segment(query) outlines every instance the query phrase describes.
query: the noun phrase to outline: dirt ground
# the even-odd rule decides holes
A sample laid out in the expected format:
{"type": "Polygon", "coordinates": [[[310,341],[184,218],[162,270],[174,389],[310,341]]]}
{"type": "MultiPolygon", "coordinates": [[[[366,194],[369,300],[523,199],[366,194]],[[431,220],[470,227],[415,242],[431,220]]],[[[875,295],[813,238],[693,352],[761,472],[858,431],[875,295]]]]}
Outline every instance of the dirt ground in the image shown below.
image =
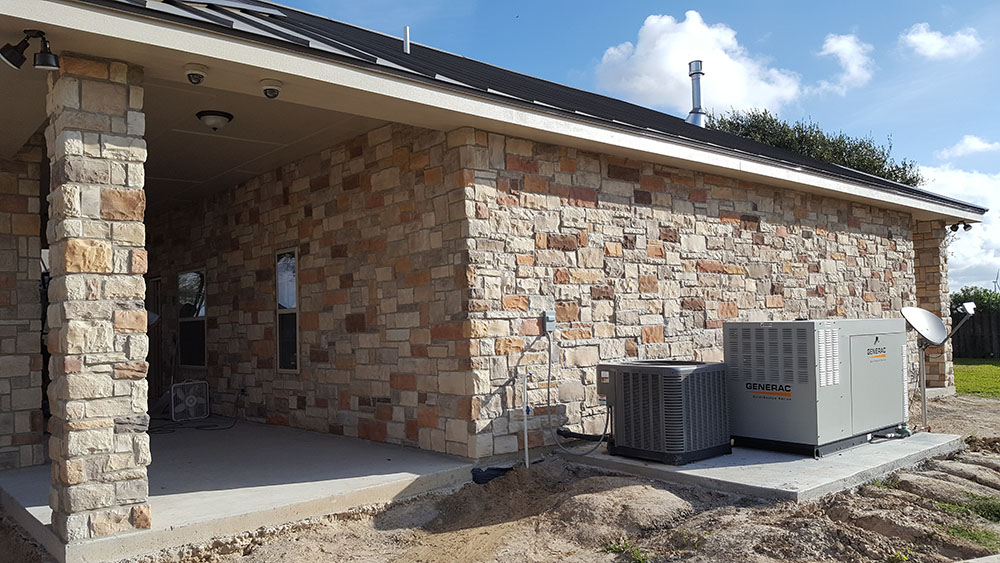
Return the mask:
{"type": "MultiPolygon", "coordinates": [[[[133,560],[128,563],[171,563],[370,562],[374,563],[497,562],[792,561],[950,561],[1000,553],[1000,401],[963,396],[931,400],[930,423],[933,430],[970,436],[970,450],[850,491],[805,504],[780,503],[606,473],[550,455],[529,470],[519,468],[485,485],[470,485],[449,494],[429,495],[380,509],[373,509],[254,531],[200,545],[184,547],[133,560]]],[[[6,519],[0,519],[0,559],[30,563],[51,561],[6,519]]]]}

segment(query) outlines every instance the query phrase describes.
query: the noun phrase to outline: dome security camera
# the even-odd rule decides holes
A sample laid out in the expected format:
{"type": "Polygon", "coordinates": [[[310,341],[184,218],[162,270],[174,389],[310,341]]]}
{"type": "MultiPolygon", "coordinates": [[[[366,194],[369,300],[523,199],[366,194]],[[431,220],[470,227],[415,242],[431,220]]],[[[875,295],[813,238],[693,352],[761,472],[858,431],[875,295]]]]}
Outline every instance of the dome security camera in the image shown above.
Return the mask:
{"type": "Polygon", "coordinates": [[[203,65],[192,63],[184,66],[185,77],[191,85],[200,85],[206,80],[208,68],[203,65]]]}
{"type": "Polygon", "coordinates": [[[277,80],[265,79],[260,82],[260,86],[265,97],[269,99],[277,99],[280,93],[283,83],[277,80]]]}

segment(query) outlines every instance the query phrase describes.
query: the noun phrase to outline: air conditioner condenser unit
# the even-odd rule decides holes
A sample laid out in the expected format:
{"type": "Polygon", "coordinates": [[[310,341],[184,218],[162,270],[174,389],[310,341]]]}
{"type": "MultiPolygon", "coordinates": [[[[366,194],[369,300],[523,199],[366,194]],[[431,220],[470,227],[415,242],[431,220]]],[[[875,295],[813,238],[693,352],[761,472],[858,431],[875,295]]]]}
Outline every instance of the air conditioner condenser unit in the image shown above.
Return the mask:
{"type": "Polygon", "coordinates": [[[733,322],[724,324],[725,361],[729,371],[728,382],[732,434],[736,445],[785,450],[820,456],[866,442],[872,433],[895,428],[906,423],[908,406],[907,341],[903,319],[837,319],[776,322],[733,322]]]}
{"type": "Polygon", "coordinates": [[[613,437],[608,446],[608,453],[678,465],[731,452],[726,385],[726,365],[719,363],[699,363],[662,360],[647,360],[598,365],[598,394],[606,399],[607,406],[611,409],[613,437]]]}

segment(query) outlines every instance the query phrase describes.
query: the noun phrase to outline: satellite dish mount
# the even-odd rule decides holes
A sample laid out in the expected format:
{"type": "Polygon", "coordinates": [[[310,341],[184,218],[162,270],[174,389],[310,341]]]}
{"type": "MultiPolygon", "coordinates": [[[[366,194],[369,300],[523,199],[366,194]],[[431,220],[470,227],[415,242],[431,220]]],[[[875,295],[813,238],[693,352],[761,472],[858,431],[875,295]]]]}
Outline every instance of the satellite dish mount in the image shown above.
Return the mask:
{"type": "Polygon", "coordinates": [[[926,374],[926,365],[925,358],[927,348],[934,346],[941,346],[955,334],[975,313],[975,302],[967,302],[959,307],[957,311],[965,314],[961,321],[949,333],[940,317],[929,311],[918,307],[904,307],[900,312],[911,327],[917,331],[920,337],[918,342],[920,366],[920,381],[922,401],[923,425],[920,430],[929,431],[927,417],[926,374]]]}

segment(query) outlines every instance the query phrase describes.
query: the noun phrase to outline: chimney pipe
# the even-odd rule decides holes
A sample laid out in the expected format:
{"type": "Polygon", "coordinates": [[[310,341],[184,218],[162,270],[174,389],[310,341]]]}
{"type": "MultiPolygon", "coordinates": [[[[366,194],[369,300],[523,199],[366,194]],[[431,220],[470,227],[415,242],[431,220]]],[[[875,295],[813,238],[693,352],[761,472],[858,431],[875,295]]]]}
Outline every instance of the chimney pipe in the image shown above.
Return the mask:
{"type": "Polygon", "coordinates": [[[410,54],[410,26],[404,26],[404,33],[403,50],[405,54],[410,54]]]}
{"type": "Polygon", "coordinates": [[[692,109],[685,120],[687,123],[704,128],[708,117],[702,108],[700,78],[705,74],[702,70],[702,61],[698,60],[694,60],[689,63],[689,74],[692,84],[692,109]]]}

